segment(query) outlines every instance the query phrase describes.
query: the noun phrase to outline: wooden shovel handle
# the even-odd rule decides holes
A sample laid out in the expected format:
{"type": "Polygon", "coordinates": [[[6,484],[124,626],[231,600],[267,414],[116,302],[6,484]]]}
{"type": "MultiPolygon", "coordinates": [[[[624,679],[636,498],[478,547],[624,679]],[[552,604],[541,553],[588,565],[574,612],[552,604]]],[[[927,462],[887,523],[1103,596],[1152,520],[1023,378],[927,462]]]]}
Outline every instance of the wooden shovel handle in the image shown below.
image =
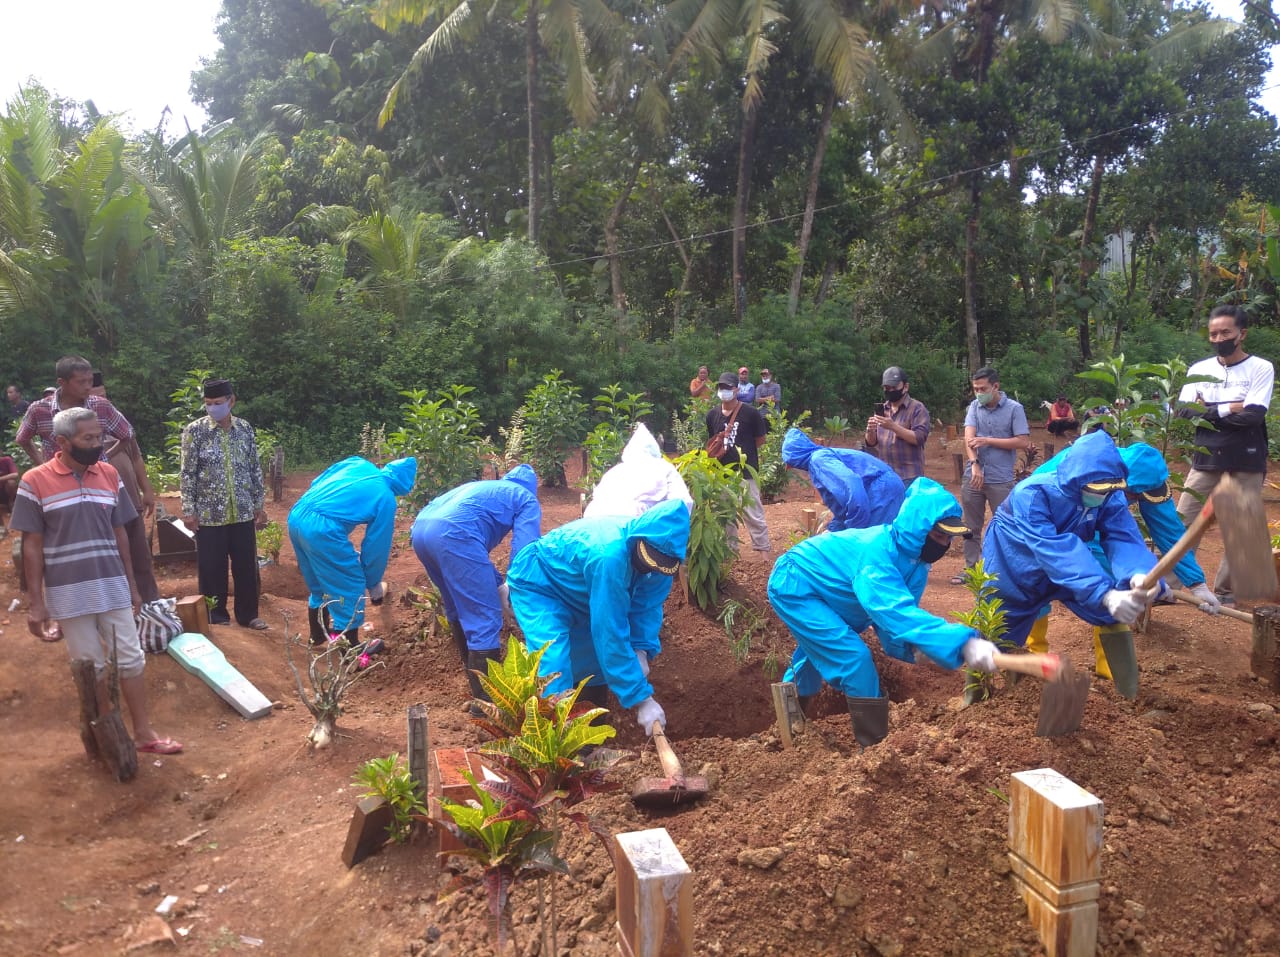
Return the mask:
{"type": "Polygon", "coordinates": [[[683,781],[684,777],[682,764],[670,745],[660,722],[656,721],[652,724],[651,733],[665,776],[679,782],[683,781]]]}
{"type": "MultiPolygon", "coordinates": [[[[1219,610],[1218,614],[1252,624],[1254,619],[1252,614],[1223,606],[1219,610]]],[[[1172,589],[1170,593],[1174,598],[1187,603],[1197,605],[1202,604],[1202,600],[1186,590],[1172,589]]]]}
{"type": "Polygon", "coordinates": [[[1153,583],[1167,575],[1189,551],[1193,549],[1215,519],[1212,497],[1205,504],[1202,511],[1186,530],[1181,538],[1163,555],[1152,569],[1145,576],[1145,581],[1153,583]]]}
{"type": "Polygon", "coordinates": [[[1011,654],[995,652],[993,656],[996,666],[1002,670],[1024,673],[1045,680],[1055,680],[1061,668],[1061,660],[1057,654],[1038,654],[1034,653],[1022,654],[1011,654]]]}

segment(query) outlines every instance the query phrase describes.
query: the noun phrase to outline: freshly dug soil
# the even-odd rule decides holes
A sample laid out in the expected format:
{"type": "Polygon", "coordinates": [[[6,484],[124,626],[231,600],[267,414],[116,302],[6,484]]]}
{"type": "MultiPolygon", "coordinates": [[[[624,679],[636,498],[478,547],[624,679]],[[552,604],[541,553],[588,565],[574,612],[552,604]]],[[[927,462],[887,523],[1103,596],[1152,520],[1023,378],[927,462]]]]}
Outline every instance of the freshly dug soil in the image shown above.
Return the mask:
{"type": "MultiPolygon", "coordinates": [[[[1277,697],[1248,673],[1249,626],[1200,614],[1193,606],[1160,606],[1139,645],[1142,690],[1134,703],[1118,698],[1109,682],[1095,681],[1081,732],[1058,740],[1034,737],[1039,685],[1026,679],[986,703],[959,710],[962,675],[878,658],[892,705],[891,734],[880,747],[857,751],[842,698],[827,690],[796,749],[783,751],[775,731],[767,668],[785,663],[794,645],[764,599],[771,562],[743,557],[725,593],[766,616],[745,660],[736,660],[721,624],[673,594],[652,678],[669,720],[668,732],[688,771],[710,777],[713,793],[701,803],[659,814],[637,810],[626,797],[637,778],[661,773],[630,713],[615,711],[616,744],[636,754],[616,771],[623,790],[592,799],[585,808],[613,832],[665,826],[695,873],[696,953],[715,955],[1034,955],[1042,953],[1008,873],[1008,792],[1014,771],[1052,766],[1102,799],[1106,807],[1099,954],[1266,955],[1280,953],[1277,697]]],[[[83,756],[65,648],[27,635],[24,608],[0,619],[11,652],[0,661],[0,720],[7,784],[0,796],[0,955],[111,954],[169,931],[183,950],[272,954],[467,955],[493,952],[483,891],[473,886],[438,900],[451,878],[437,863],[429,833],[347,870],[339,859],[357,792],[350,775],[368,758],[406,750],[406,708],[427,704],[432,747],[465,746],[481,739],[462,712],[467,687],[455,648],[406,600],[395,601],[386,663],[354,686],[333,747],[312,753],[304,742],[311,723],[285,664],[284,634],[305,630],[305,592],[286,540],[281,565],[263,568],[265,632],[219,627],[214,638],[230,659],[279,708],[263,720],[245,722],[168,656],[152,657],[147,672],[154,724],[187,745],[179,757],[143,755],[137,780],[121,786],[83,756]],[[151,913],[166,895],[177,896],[166,925],[151,913]]],[[[556,888],[561,953],[615,955],[614,876],[597,839],[570,830],[561,845],[572,871],[556,888]]],[[[970,606],[969,592],[947,583],[962,561],[952,554],[934,566],[924,605],[944,617],[970,606]]],[[[777,550],[787,546],[813,493],[800,481],[766,511],[777,550]]],[[[1089,628],[1055,608],[1049,641],[1083,667],[1093,663],[1089,628]]],[[[537,954],[537,888],[529,883],[512,891],[517,952],[537,954]]],[[[387,577],[395,597],[426,581],[404,534],[398,535],[387,577]]],[[[578,517],[577,490],[543,491],[545,530],[578,517]]],[[[162,569],[162,592],[181,596],[196,592],[193,564],[162,569]]],[[[295,474],[269,513],[279,523],[313,475],[295,474]]],[[[950,453],[935,439],[929,449],[930,474],[953,487],[950,453]]],[[[0,608],[19,594],[10,562],[0,581],[0,608]]],[[[1216,532],[1199,552],[1211,573],[1222,554],[1216,532]]],[[[1280,518],[1280,500],[1268,487],[1268,514],[1280,518]]],[[[161,940],[136,954],[173,948],[161,940]]]]}

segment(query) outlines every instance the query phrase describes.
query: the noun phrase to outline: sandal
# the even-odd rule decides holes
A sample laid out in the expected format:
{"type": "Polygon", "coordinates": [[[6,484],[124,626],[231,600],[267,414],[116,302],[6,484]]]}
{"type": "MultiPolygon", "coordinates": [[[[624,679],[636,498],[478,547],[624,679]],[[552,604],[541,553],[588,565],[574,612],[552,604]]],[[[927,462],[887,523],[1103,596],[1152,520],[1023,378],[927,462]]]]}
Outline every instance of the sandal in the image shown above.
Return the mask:
{"type": "Polygon", "coordinates": [[[965,580],[964,575],[958,574],[951,577],[950,584],[959,586],[963,586],[965,584],[965,580]]]}
{"type": "Polygon", "coordinates": [[[269,627],[265,620],[259,618],[255,618],[245,625],[244,627],[254,630],[260,631],[267,630],[269,627]]]}
{"type": "Polygon", "coordinates": [[[139,752],[163,755],[171,755],[181,753],[184,745],[173,739],[165,737],[136,745],[136,750],[139,752]]]}

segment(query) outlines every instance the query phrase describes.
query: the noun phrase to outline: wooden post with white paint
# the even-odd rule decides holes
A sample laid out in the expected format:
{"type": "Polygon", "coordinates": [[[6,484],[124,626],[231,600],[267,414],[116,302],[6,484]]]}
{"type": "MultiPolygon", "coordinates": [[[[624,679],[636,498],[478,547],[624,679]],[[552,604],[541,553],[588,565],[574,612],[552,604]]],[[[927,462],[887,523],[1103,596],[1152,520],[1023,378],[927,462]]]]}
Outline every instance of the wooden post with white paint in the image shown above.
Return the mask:
{"type": "Polygon", "coordinates": [[[1253,612],[1253,627],[1250,666],[1251,672],[1258,677],[1274,692],[1280,692],[1280,643],[1277,639],[1277,635],[1280,631],[1280,605],[1263,605],[1255,608],[1253,612]]]}
{"type": "Polygon", "coordinates": [[[420,703],[409,707],[407,715],[408,721],[407,752],[410,775],[415,783],[415,789],[419,798],[424,801],[430,792],[428,769],[429,752],[428,711],[425,704],[420,703]]]}
{"type": "Polygon", "coordinates": [[[693,924],[692,873],[667,831],[663,827],[615,835],[615,842],[619,852],[616,856],[616,895],[618,950],[621,957],[693,957],[693,924]]]}
{"type": "Polygon", "coordinates": [[[1051,768],[1014,773],[1010,786],[1009,857],[1015,883],[1027,906],[1028,916],[1046,950],[1047,957],[1094,957],[1097,944],[1101,854],[1103,834],[1103,801],[1051,768]]]}

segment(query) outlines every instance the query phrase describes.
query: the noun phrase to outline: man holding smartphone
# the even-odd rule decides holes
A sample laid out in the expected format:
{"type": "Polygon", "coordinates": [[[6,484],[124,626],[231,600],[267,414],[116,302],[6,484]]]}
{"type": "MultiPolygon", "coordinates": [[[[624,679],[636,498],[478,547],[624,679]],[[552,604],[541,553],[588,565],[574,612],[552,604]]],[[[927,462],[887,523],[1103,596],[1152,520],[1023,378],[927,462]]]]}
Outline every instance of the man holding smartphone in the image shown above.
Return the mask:
{"type": "Polygon", "coordinates": [[[925,405],[909,396],[909,382],[901,367],[894,366],[886,369],[882,376],[882,386],[885,402],[876,404],[875,413],[868,419],[864,438],[867,451],[874,453],[895,471],[905,484],[909,485],[914,479],[924,475],[925,444],[930,433],[931,419],[925,405]]]}

